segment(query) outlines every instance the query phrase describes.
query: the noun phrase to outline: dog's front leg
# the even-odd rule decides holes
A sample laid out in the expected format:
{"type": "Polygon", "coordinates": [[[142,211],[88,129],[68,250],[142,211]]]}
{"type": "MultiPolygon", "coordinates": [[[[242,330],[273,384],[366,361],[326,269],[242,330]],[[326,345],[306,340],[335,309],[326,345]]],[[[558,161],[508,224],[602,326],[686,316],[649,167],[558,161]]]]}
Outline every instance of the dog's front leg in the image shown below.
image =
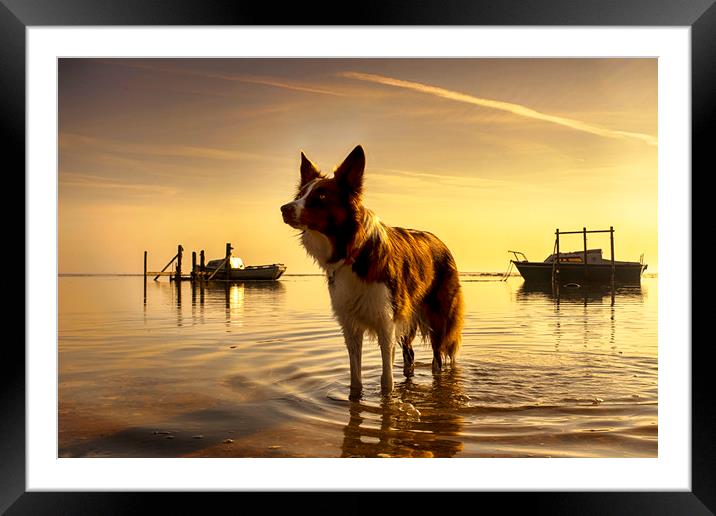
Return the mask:
{"type": "Polygon", "coordinates": [[[345,341],[349,356],[351,380],[351,385],[350,389],[351,393],[350,398],[355,399],[360,398],[362,390],[362,376],[361,372],[362,346],[364,331],[353,328],[344,328],[343,332],[345,341]]]}
{"type": "Polygon", "coordinates": [[[393,378],[393,373],[392,369],[395,345],[393,331],[386,331],[381,333],[378,337],[382,360],[382,371],[381,382],[382,394],[386,395],[391,393],[394,385],[393,378]]]}

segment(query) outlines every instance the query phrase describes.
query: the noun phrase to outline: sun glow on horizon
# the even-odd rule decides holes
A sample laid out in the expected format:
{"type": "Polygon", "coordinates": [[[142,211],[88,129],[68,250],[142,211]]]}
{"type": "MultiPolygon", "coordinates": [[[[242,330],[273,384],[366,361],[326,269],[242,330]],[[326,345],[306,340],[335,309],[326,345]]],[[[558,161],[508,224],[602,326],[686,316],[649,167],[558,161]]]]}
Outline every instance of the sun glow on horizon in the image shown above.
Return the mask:
{"type": "MultiPolygon", "coordinates": [[[[229,241],[248,266],[284,262],[288,274],[319,272],[295,238],[296,231],[282,223],[279,207],[293,197],[299,176],[300,150],[327,173],[357,144],[363,144],[367,158],[363,202],[387,224],[431,231],[449,246],[461,271],[505,271],[510,249],[522,251],[539,262],[552,252],[555,229],[570,230],[615,228],[615,252],[617,260],[637,261],[643,252],[650,273],[657,272],[657,60],[650,59],[60,59],[59,70],[59,273],[141,272],[143,251],[149,251],[149,270],[160,270],[181,243],[187,251],[205,249],[207,258],[225,256],[225,243],[229,241]]],[[[588,247],[609,250],[609,239],[590,235],[588,247]]],[[[575,237],[574,250],[583,245],[575,237]]]]}

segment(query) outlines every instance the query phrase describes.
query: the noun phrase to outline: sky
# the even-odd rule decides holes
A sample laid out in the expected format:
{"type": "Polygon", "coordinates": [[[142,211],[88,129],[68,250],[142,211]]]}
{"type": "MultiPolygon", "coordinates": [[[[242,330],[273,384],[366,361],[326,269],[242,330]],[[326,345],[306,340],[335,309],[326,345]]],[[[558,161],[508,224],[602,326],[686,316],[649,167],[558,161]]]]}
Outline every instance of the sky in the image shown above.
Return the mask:
{"type": "MultiPolygon", "coordinates": [[[[182,244],[189,263],[191,251],[206,250],[207,260],[224,256],[227,241],[248,266],[284,262],[288,273],[320,273],[296,238],[297,231],[282,223],[279,207],[294,197],[302,150],[323,172],[330,173],[358,143],[367,152],[363,202],[387,224],[431,231],[449,246],[461,271],[506,271],[511,250],[523,251],[530,260],[543,261],[553,250],[555,230],[615,229],[615,259],[636,261],[643,252],[650,272],[657,272],[657,59],[246,59],[59,59],[59,98],[58,245],[60,273],[142,273],[144,250],[148,251],[150,270],[160,270],[182,244]]],[[[609,255],[609,235],[591,235],[587,243],[609,255]]],[[[581,250],[581,235],[561,237],[561,250],[581,250]]]]}

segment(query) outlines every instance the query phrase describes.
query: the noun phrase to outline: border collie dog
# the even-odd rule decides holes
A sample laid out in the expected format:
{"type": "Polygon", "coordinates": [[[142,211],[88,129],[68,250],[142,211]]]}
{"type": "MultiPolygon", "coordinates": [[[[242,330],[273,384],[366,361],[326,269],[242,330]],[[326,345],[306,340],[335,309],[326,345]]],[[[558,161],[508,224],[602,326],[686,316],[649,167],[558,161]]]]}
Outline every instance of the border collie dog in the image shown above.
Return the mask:
{"type": "Polygon", "coordinates": [[[430,342],[433,352],[432,371],[439,371],[447,358],[453,361],[460,345],[463,316],[463,301],[456,264],[446,245],[429,232],[387,226],[362,205],[362,191],[365,162],[364,149],[358,145],[335,170],[332,178],[323,174],[301,153],[300,182],[295,199],[281,207],[284,223],[302,231],[301,241],[307,252],[325,272],[333,311],[342,328],[350,360],[351,394],[353,398],[360,395],[362,389],[361,368],[362,345],[364,333],[377,338],[382,358],[381,386],[383,394],[391,393],[393,386],[392,370],[396,341],[401,345],[405,376],[411,375],[414,362],[413,340],[419,330],[425,340],[430,342]]]}

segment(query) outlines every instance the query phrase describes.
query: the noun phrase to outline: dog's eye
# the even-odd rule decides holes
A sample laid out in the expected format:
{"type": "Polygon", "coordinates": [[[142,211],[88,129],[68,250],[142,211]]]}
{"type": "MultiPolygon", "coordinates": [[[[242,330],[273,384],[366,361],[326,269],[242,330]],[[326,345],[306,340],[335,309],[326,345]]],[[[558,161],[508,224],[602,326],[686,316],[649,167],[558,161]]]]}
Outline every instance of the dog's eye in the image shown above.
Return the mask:
{"type": "Polygon", "coordinates": [[[318,195],[318,199],[321,201],[325,201],[326,197],[326,194],[324,193],[319,192],[318,195]]]}

